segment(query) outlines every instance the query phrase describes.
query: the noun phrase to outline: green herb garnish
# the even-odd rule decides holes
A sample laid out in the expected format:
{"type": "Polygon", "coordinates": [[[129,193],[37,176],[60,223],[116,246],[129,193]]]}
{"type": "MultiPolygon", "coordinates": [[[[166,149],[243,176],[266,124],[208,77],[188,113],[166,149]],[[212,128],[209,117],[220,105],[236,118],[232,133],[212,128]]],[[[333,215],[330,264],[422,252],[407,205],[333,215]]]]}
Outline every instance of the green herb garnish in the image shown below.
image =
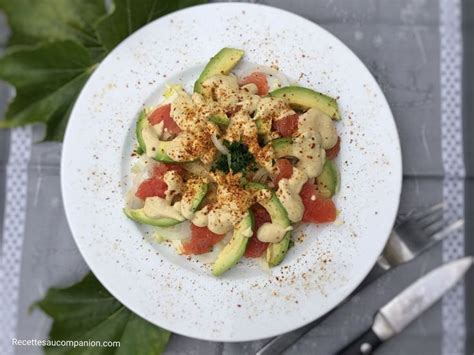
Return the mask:
{"type": "Polygon", "coordinates": [[[227,155],[225,155],[221,154],[216,160],[213,165],[212,168],[213,171],[218,170],[223,172],[227,174],[229,171],[229,167],[227,155]]]}
{"type": "Polygon", "coordinates": [[[229,151],[229,155],[220,155],[216,160],[213,165],[213,170],[219,170],[225,173],[232,171],[234,174],[239,172],[254,171],[255,169],[255,161],[254,157],[248,150],[248,146],[241,142],[229,142],[224,139],[223,143],[229,151]]]}

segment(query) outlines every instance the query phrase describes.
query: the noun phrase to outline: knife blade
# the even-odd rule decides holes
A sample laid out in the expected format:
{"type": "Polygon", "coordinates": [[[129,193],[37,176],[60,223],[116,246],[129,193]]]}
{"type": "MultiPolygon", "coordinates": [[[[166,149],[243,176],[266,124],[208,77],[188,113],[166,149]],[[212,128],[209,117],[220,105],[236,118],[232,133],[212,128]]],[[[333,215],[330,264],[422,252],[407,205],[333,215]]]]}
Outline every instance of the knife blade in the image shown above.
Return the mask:
{"type": "Polygon", "coordinates": [[[445,264],[433,270],[412,284],[381,308],[376,314],[372,327],[336,354],[340,355],[370,354],[385,341],[399,333],[409,324],[434,304],[451,288],[460,280],[474,262],[474,257],[465,257],[455,261],[445,264]]]}

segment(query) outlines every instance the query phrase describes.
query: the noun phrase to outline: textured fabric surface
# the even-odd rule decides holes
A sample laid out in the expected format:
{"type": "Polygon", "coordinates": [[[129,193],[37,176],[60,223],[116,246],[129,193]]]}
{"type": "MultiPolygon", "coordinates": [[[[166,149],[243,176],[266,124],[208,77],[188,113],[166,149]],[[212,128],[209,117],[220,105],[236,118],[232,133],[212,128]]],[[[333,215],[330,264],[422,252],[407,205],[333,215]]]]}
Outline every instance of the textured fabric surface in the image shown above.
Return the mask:
{"type": "MultiPolygon", "coordinates": [[[[461,7],[461,0],[440,0],[440,29],[441,51],[440,76],[441,86],[441,105],[442,155],[445,174],[443,185],[443,195],[446,206],[445,221],[448,223],[464,217],[464,181],[465,173],[463,156],[462,117],[462,83],[461,79],[462,69],[461,7]]],[[[464,286],[461,282],[442,299],[443,333],[442,354],[457,354],[461,355],[465,353],[465,303],[464,286]]],[[[464,256],[464,230],[460,230],[443,241],[443,261],[451,261],[464,256]]]]}
{"type": "Polygon", "coordinates": [[[15,337],[15,332],[18,314],[18,303],[20,276],[20,270],[25,223],[28,179],[27,169],[31,151],[31,127],[14,129],[11,136],[10,152],[6,169],[6,187],[4,215],[3,219],[2,244],[0,267],[0,288],[1,292],[0,313],[1,327],[3,334],[0,340],[0,354],[5,355],[12,354],[11,339],[15,337]]]}
{"type": "MultiPolygon", "coordinates": [[[[462,76],[463,80],[463,114],[464,152],[466,176],[465,183],[465,214],[466,218],[465,231],[465,250],[466,254],[474,255],[474,217],[474,180],[474,138],[472,134],[474,131],[474,100],[471,100],[474,96],[474,1],[468,1],[464,0],[462,3],[463,8],[462,12],[463,20],[463,72],[462,76]]],[[[474,274],[474,269],[468,273],[465,283],[465,298],[471,302],[465,302],[466,324],[466,353],[474,351],[474,310],[474,274]]]]}

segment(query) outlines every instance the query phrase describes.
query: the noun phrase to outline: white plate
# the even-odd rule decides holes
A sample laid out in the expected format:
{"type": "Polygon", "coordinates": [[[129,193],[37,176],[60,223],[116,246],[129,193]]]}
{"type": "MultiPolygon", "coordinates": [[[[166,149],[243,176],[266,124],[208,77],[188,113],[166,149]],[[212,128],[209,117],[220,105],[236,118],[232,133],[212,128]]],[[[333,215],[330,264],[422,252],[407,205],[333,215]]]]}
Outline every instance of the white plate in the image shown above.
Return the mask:
{"type": "Polygon", "coordinates": [[[401,157],[398,135],[391,112],[380,88],[360,60],[339,40],[315,24],[291,13],[266,6],[234,3],[198,6],[174,13],[149,24],[122,42],[98,67],[78,98],[69,122],[63,148],[61,182],[67,217],[77,244],[88,265],[103,284],[120,302],[147,320],[179,334],[215,341],[246,341],[273,336],[295,329],[325,314],[345,298],[368,273],[385,244],[397,211],[401,186],[401,157]],[[341,189],[336,199],[342,225],[311,226],[294,233],[296,243],[282,264],[268,272],[263,271],[254,261],[246,260],[220,278],[211,277],[207,266],[178,255],[169,247],[152,242],[143,229],[123,216],[124,196],[130,184],[129,174],[133,159],[130,155],[135,143],[134,128],[137,115],[144,105],[157,102],[166,82],[186,84],[189,89],[210,57],[225,45],[244,49],[246,63],[278,65],[284,74],[304,85],[337,97],[344,119],[336,126],[342,137],[342,149],[337,161],[342,177],[341,189]]]}

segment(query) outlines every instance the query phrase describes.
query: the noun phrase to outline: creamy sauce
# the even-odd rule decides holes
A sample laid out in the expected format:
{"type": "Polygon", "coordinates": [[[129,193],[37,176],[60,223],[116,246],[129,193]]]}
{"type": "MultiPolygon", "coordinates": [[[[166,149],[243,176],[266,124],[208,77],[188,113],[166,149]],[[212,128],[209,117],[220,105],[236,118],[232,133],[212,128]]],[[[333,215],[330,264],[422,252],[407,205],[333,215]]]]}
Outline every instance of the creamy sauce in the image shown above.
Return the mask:
{"type": "Polygon", "coordinates": [[[241,235],[242,235],[247,238],[249,238],[253,236],[253,231],[251,227],[249,225],[249,227],[243,230],[241,230],[241,235]]]}
{"type": "Polygon", "coordinates": [[[257,230],[257,237],[261,242],[276,243],[280,242],[284,237],[287,232],[293,229],[291,226],[285,227],[280,225],[276,223],[265,223],[257,230]]]}
{"type": "Polygon", "coordinates": [[[184,92],[173,101],[171,111],[171,115],[173,119],[182,130],[189,131],[201,131],[215,126],[211,125],[207,125],[209,117],[216,115],[224,116],[225,112],[219,103],[198,93],[193,93],[191,97],[186,93],[184,92]]]}
{"type": "MultiPolygon", "coordinates": [[[[206,163],[210,163],[215,157],[217,151],[210,139],[210,135],[216,131],[216,126],[208,122],[209,116],[215,114],[224,114],[223,110],[216,104],[211,101],[207,100],[197,93],[191,98],[184,90],[180,89],[175,91],[171,105],[171,116],[175,122],[182,131],[173,139],[161,145],[166,149],[167,156],[176,161],[191,161],[199,158],[206,163]]],[[[146,147],[147,155],[154,156],[160,144],[160,138],[164,137],[163,123],[150,127],[145,127],[142,132],[143,137],[146,147]]]]}
{"type": "Polygon", "coordinates": [[[188,200],[183,198],[181,201],[181,212],[184,217],[189,220],[191,220],[193,219],[195,214],[192,207],[192,200],[188,200]]]}
{"type": "Polygon", "coordinates": [[[295,111],[290,108],[285,100],[278,98],[266,97],[261,99],[257,108],[255,118],[260,118],[264,119],[269,117],[273,120],[278,120],[291,115],[295,114],[295,111]]]}
{"type": "Polygon", "coordinates": [[[224,234],[232,230],[234,226],[235,219],[233,217],[231,209],[224,206],[220,208],[216,208],[211,210],[208,215],[208,227],[213,233],[220,234],[224,234]]]}
{"type": "MultiPolygon", "coordinates": [[[[257,96],[258,89],[255,84],[249,84],[239,87],[238,79],[233,75],[223,75],[219,74],[211,77],[202,83],[202,93],[187,94],[181,87],[174,87],[167,99],[171,104],[171,116],[182,131],[170,141],[159,141],[168,137],[161,123],[152,127],[149,125],[142,130],[142,135],[148,156],[153,157],[161,146],[171,159],[180,162],[195,161],[185,165],[190,169],[201,169],[201,172],[193,171],[201,178],[187,180],[186,185],[176,171],[165,172],[164,179],[168,187],[164,199],[153,197],[145,199],[144,211],[147,216],[153,218],[167,217],[182,220],[187,219],[197,226],[202,227],[207,226],[213,233],[224,234],[239,227],[250,206],[256,202],[264,204],[272,197],[270,191],[264,189],[252,194],[240,185],[241,175],[226,175],[209,172],[209,166],[215,159],[218,152],[211,139],[212,134],[229,141],[240,141],[246,144],[258,164],[272,175],[276,173],[274,151],[270,144],[261,147],[258,141],[257,128],[257,120],[268,142],[277,132],[271,132],[272,123],[295,113],[284,99],[257,96]],[[198,211],[194,211],[193,204],[204,176],[217,184],[216,198],[198,211]],[[229,118],[230,122],[224,133],[222,128],[208,120],[213,115],[229,118]],[[177,195],[181,195],[181,202],[172,203],[177,195]]],[[[297,133],[293,135],[292,155],[299,159],[290,179],[281,179],[278,184],[277,196],[285,209],[291,222],[295,223],[301,221],[304,211],[304,206],[299,195],[303,186],[307,181],[320,175],[326,158],[325,150],[335,146],[338,136],[332,118],[314,108],[299,116],[297,133]]],[[[279,243],[292,227],[273,222],[262,225],[257,232],[257,237],[261,242],[279,243]]],[[[251,237],[254,231],[249,227],[241,232],[247,237],[251,237]]]]}
{"type": "Polygon", "coordinates": [[[224,175],[216,173],[211,174],[213,180],[217,183],[216,200],[209,204],[199,211],[196,212],[192,220],[193,223],[199,226],[207,226],[213,232],[219,234],[224,234],[230,231],[240,223],[247,213],[247,211],[254,202],[252,194],[243,188],[239,183],[240,179],[239,175],[224,175]]]}
{"type": "Polygon", "coordinates": [[[163,142],[162,146],[166,147],[166,152],[169,157],[175,161],[182,162],[195,160],[199,158],[205,163],[210,163],[214,158],[217,151],[213,145],[209,137],[203,137],[190,131],[183,131],[171,141],[163,142]]]}
{"type": "MultiPolygon", "coordinates": [[[[260,96],[256,95],[257,87],[253,84],[248,84],[240,88],[237,77],[230,75],[222,75],[218,74],[204,80],[202,94],[194,93],[191,97],[181,88],[173,89],[171,108],[171,116],[182,131],[175,138],[164,145],[167,155],[175,161],[191,161],[199,159],[206,164],[210,164],[216,157],[217,151],[210,138],[212,134],[219,134],[219,128],[208,119],[213,116],[226,116],[226,112],[239,110],[231,119],[231,123],[227,131],[227,140],[238,140],[243,136],[256,137],[256,126],[250,115],[254,113],[258,107],[267,111],[276,108],[281,111],[283,100],[279,99],[264,99],[268,104],[259,106],[260,96]]],[[[148,129],[144,136],[148,156],[154,156],[160,142],[159,138],[163,133],[163,126],[154,128],[155,132],[148,129]]],[[[268,153],[260,158],[259,164],[268,165],[272,158],[268,153]]]]}
{"type": "Polygon", "coordinates": [[[251,83],[244,85],[240,89],[248,92],[253,95],[256,95],[258,92],[258,88],[255,84],[251,83]]]}
{"type": "Polygon", "coordinates": [[[169,202],[171,202],[173,198],[182,192],[184,186],[183,185],[183,181],[181,177],[177,171],[173,170],[169,171],[167,171],[164,175],[163,179],[164,181],[167,185],[167,189],[165,193],[165,199],[169,202]]]}
{"type": "Polygon", "coordinates": [[[256,111],[258,103],[261,99],[260,96],[254,95],[245,98],[236,105],[240,107],[240,111],[245,112],[249,114],[253,114],[256,111]]]}
{"type": "Polygon", "coordinates": [[[321,147],[325,149],[329,149],[333,147],[337,142],[338,136],[333,120],[329,116],[325,114],[321,111],[315,108],[308,110],[306,114],[311,121],[312,121],[311,128],[319,133],[322,139],[321,147]]]}
{"type": "Polygon", "coordinates": [[[145,149],[146,153],[147,156],[151,157],[155,156],[156,152],[157,151],[160,144],[159,135],[157,135],[157,130],[163,129],[163,124],[161,123],[154,126],[153,127],[149,125],[145,126],[142,130],[142,138],[145,145],[145,149]]]}
{"type": "Polygon", "coordinates": [[[180,202],[175,203],[174,205],[170,205],[168,201],[159,197],[149,197],[145,199],[145,203],[143,208],[145,215],[151,218],[171,218],[182,221],[185,220],[180,211],[181,209],[180,202]]]}
{"type": "Polygon", "coordinates": [[[239,101],[237,105],[240,109],[240,111],[250,114],[253,114],[257,109],[259,103],[261,99],[261,97],[257,95],[258,89],[256,85],[252,83],[242,86],[239,95],[239,101]]]}
{"type": "Polygon", "coordinates": [[[198,179],[192,178],[186,182],[186,185],[181,200],[181,212],[186,219],[193,220],[195,213],[195,208],[194,203],[199,194],[201,194],[202,190],[202,184],[206,183],[200,177],[198,179]]]}
{"type": "Polygon", "coordinates": [[[260,119],[262,126],[262,130],[269,133],[273,121],[279,120],[290,115],[295,114],[295,111],[290,108],[285,100],[278,98],[266,97],[262,98],[258,104],[254,118],[255,120],[260,119]]]}
{"type": "Polygon", "coordinates": [[[268,189],[263,189],[256,191],[254,195],[255,201],[257,203],[259,203],[263,205],[268,202],[269,202],[272,197],[272,192],[268,189]]]}
{"type": "Polygon", "coordinates": [[[192,219],[192,223],[199,227],[203,227],[207,226],[210,231],[217,234],[224,234],[230,231],[234,228],[234,220],[231,209],[224,206],[219,207],[207,205],[202,209],[194,214],[192,219]]]}
{"type": "Polygon", "coordinates": [[[257,89],[254,84],[248,84],[241,88],[239,86],[237,77],[233,75],[225,75],[219,74],[211,77],[202,83],[203,90],[202,91],[203,96],[214,99],[225,111],[233,108],[238,105],[245,106],[245,110],[250,113],[254,111],[260,98],[256,93],[257,89]]]}
{"type": "Polygon", "coordinates": [[[322,140],[321,135],[317,129],[317,124],[315,118],[316,111],[314,109],[310,109],[304,114],[300,115],[298,122],[298,135],[293,139],[292,150],[292,155],[298,158],[299,160],[296,166],[307,174],[310,179],[320,175],[326,159],[326,155],[325,151],[322,147],[322,140]]]}
{"type": "Polygon", "coordinates": [[[295,223],[301,221],[304,211],[304,205],[301,198],[299,194],[303,186],[308,180],[308,176],[301,170],[297,168],[293,168],[293,173],[289,179],[281,179],[278,184],[278,189],[276,193],[280,201],[288,213],[288,217],[291,221],[295,223]]]}
{"type": "Polygon", "coordinates": [[[184,91],[180,91],[177,96],[171,104],[171,110],[170,112],[171,116],[180,129],[185,130],[190,128],[195,125],[198,117],[194,113],[195,108],[194,103],[190,96],[184,91]]]}
{"type": "Polygon", "coordinates": [[[242,227],[242,224],[247,222],[248,214],[246,214],[243,218],[242,220],[237,227],[237,228],[240,232],[241,235],[247,238],[249,238],[253,236],[253,232],[251,223],[247,223],[249,224],[245,230],[243,225],[242,227]]]}
{"type": "Polygon", "coordinates": [[[240,90],[237,77],[233,75],[218,74],[210,77],[202,83],[202,92],[203,96],[207,97],[212,98],[218,102],[224,107],[229,107],[234,106],[238,103],[239,99],[237,94],[240,90]]]}
{"type": "Polygon", "coordinates": [[[227,128],[224,138],[229,141],[241,141],[243,137],[255,137],[257,134],[257,128],[255,122],[251,119],[249,114],[244,111],[240,111],[233,115],[230,125],[227,128]]]}
{"type": "Polygon", "coordinates": [[[192,218],[192,223],[199,227],[203,227],[207,226],[208,222],[209,206],[208,204],[201,209],[195,212],[193,217],[192,218]]]}

